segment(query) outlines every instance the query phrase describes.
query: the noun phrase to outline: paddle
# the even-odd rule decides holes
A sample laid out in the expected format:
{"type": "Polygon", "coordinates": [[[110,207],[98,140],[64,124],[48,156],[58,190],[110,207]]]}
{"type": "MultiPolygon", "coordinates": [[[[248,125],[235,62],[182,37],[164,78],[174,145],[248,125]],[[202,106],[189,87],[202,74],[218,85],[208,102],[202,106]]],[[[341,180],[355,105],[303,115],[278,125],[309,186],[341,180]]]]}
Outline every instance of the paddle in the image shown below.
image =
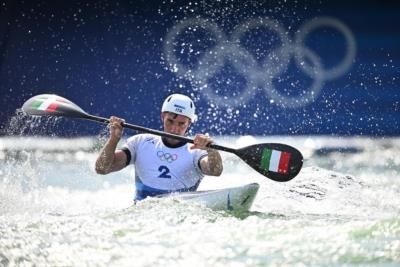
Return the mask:
{"type": "MultiPolygon", "coordinates": [[[[215,149],[232,153],[239,157],[251,167],[261,174],[275,181],[282,182],[288,181],[294,178],[301,170],[303,162],[303,156],[298,150],[288,145],[276,143],[265,143],[261,144],[257,144],[237,149],[230,148],[215,144],[210,144],[209,147],[215,149]]],[[[31,97],[23,104],[22,109],[26,114],[36,116],[56,116],[76,118],[89,120],[107,124],[109,119],[88,114],[78,106],[67,99],[56,95],[44,94],[31,97]]],[[[122,123],[123,127],[160,136],[178,139],[189,143],[193,143],[193,139],[183,136],[176,135],[127,123],[122,123]]]]}

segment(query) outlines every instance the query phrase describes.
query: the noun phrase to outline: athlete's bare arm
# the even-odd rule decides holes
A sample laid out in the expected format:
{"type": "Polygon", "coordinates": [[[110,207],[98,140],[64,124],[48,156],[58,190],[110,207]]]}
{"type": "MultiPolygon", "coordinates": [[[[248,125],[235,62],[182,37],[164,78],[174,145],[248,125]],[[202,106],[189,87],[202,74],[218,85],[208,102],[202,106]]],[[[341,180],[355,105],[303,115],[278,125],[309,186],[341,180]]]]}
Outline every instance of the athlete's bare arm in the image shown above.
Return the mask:
{"type": "Polygon", "coordinates": [[[106,174],[120,170],[126,167],[127,157],[124,151],[119,150],[115,150],[122,135],[123,129],[121,123],[125,120],[115,117],[111,117],[109,125],[110,131],[110,136],[107,142],[102,149],[96,161],[95,167],[96,173],[101,174],[106,174]]]}
{"type": "Polygon", "coordinates": [[[200,167],[202,171],[205,175],[216,176],[220,176],[222,173],[223,169],[223,165],[221,156],[219,152],[219,151],[207,147],[207,145],[213,142],[213,141],[209,136],[200,134],[197,134],[194,139],[194,145],[190,148],[193,149],[203,149],[207,151],[208,155],[207,156],[202,158],[200,162],[200,167]]]}

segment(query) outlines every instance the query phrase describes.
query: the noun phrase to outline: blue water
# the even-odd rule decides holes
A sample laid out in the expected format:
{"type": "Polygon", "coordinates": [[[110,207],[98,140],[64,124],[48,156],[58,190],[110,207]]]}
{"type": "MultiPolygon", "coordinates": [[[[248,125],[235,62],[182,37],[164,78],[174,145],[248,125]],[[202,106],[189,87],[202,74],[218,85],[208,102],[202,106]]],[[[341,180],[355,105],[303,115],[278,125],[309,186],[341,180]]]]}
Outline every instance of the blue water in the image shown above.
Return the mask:
{"type": "Polygon", "coordinates": [[[304,168],[296,178],[286,183],[274,182],[258,174],[232,154],[223,153],[225,167],[223,175],[218,178],[206,177],[199,189],[221,188],[256,182],[261,186],[251,212],[244,214],[234,214],[222,211],[213,211],[196,204],[180,203],[172,199],[148,199],[133,207],[132,202],[134,190],[132,168],[107,176],[95,175],[93,168],[98,148],[96,138],[67,139],[51,138],[30,139],[26,138],[0,138],[1,153],[0,174],[0,266],[279,266],[286,265],[309,266],[400,266],[400,194],[399,166],[400,138],[376,139],[360,137],[345,138],[331,137],[248,137],[226,137],[218,139],[219,143],[234,147],[238,147],[261,142],[277,142],[290,144],[301,150],[305,157],[304,168]],[[59,150],[50,152],[50,148],[59,150]]]}

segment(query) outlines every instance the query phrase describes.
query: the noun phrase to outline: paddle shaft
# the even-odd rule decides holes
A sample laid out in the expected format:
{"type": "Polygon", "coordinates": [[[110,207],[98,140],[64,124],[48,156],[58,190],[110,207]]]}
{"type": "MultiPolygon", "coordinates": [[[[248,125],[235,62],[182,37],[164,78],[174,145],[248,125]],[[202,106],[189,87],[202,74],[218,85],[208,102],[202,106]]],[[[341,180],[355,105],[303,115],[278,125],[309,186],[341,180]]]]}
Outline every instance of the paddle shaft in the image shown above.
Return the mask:
{"type": "MultiPolygon", "coordinates": [[[[135,130],[142,132],[150,133],[156,135],[175,139],[189,143],[190,143],[194,144],[194,140],[188,137],[184,136],[177,135],[164,132],[136,125],[123,122],[122,125],[123,127],[135,130]]],[[[107,124],[111,121],[110,120],[106,118],[92,115],[90,114],[84,114],[81,118],[85,119],[102,123],[107,124]]],[[[207,147],[214,149],[223,151],[236,154],[236,149],[230,148],[215,144],[209,144],[207,147]]]]}
{"type": "MultiPolygon", "coordinates": [[[[261,144],[257,144],[237,149],[235,149],[214,144],[209,144],[208,147],[214,149],[232,153],[240,158],[255,170],[266,177],[275,181],[284,182],[288,181],[295,177],[301,170],[303,163],[303,156],[298,150],[288,145],[276,143],[265,143],[261,144]]],[[[44,94],[32,97],[23,104],[22,109],[26,114],[34,116],[57,116],[84,119],[107,124],[111,121],[106,118],[95,116],[87,113],[74,103],[60,96],[47,94],[44,94]]],[[[122,123],[122,127],[129,128],[137,131],[149,133],[160,136],[171,138],[185,142],[194,144],[194,140],[185,136],[181,136],[126,123],[122,123]]]]}

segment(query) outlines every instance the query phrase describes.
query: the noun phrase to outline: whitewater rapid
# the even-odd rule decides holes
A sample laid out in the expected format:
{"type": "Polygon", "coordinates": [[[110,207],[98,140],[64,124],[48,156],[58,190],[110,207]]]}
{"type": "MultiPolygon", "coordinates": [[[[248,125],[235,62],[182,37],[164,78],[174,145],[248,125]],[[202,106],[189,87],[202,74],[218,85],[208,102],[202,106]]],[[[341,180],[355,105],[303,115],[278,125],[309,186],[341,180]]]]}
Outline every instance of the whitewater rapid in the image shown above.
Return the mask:
{"type": "Polygon", "coordinates": [[[375,139],[371,138],[307,137],[249,137],[221,137],[218,143],[237,147],[263,142],[277,142],[290,144],[301,150],[305,157],[304,168],[295,179],[286,183],[274,182],[258,174],[234,155],[223,153],[225,167],[222,177],[206,177],[198,189],[211,189],[229,187],[254,182],[260,183],[260,189],[251,212],[239,215],[210,210],[195,204],[182,203],[169,199],[149,199],[132,206],[134,190],[132,168],[107,176],[96,175],[93,168],[98,149],[95,138],[81,139],[39,138],[22,145],[28,139],[1,139],[0,190],[0,266],[149,266],[162,265],[185,266],[268,266],[297,265],[340,266],[347,265],[396,266],[400,264],[400,192],[399,165],[400,139],[393,138],[375,139]],[[57,141],[58,151],[46,151],[48,144],[57,141]],[[71,150],[71,143],[77,147],[71,150]]]}

